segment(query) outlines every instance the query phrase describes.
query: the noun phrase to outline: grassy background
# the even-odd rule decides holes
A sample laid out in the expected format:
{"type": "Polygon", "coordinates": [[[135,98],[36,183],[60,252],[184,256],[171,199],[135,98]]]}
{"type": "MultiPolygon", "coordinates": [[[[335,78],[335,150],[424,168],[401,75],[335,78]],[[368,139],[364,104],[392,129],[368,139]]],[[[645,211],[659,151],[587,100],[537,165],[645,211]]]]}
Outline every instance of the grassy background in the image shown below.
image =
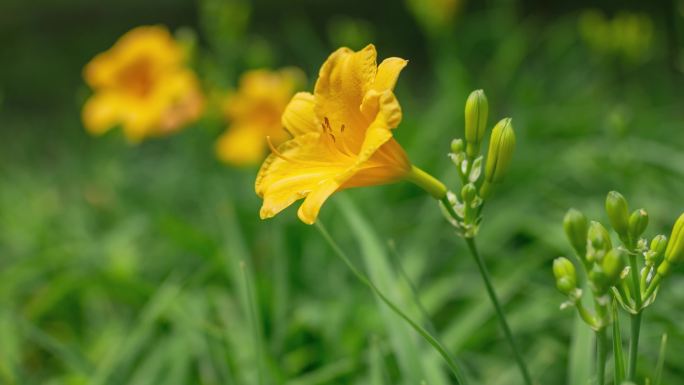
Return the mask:
{"type": "MultiPolygon", "coordinates": [[[[256,168],[234,170],[216,162],[210,149],[224,125],[218,116],[210,116],[176,136],[128,147],[117,131],[98,139],[87,136],[79,122],[80,107],[89,93],[79,74],[84,64],[134,25],[159,23],[196,32],[198,54],[194,63],[211,93],[231,87],[245,68],[297,65],[310,75],[310,85],[327,54],[343,43],[355,49],[374,41],[381,57],[400,56],[411,60],[396,89],[405,117],[396,134],[414,162],[455,186],[456,174],[446,156],[451,138],[462,135],[463,104],[470,89],[484,88],[490,100],[490,122],[512,115],[519,143],[511,173],[487,208],[479,241],[517,337],[538,383],[585,384],[589,371],[590,336],[570,311],[561,311],[550,268],[553,257],[571,252],[559,226],[565,209],[574,206],[603,221],[602,203],[607,190],[619,189],[634,207],[646,207],[652,217],[648,235],[667,232],[684,206],[684,78],[683,73],[684,5],[681,1],[605,3],[605,12],[612,16],[622,9],[643,13],[652,21],[652,37],[636,59],[593,47],[578,27],[588,4],[574,2],[572,7],[537,1],[494,1],[466,3],[450,26],[426,29],[403,2],[312,1],[133,1],[89,2],[81,0],[37,1],[4,0],[0,6],[0,360],[0,383],[5,384],[420,384],[438,385],[452,383],[438,356],[348,272],[314,228],[297,222],[294,207],[266,223],[258,219],[259,200],[252,191],[256,168]]],[[[321,221],[377,285],[418,320],[422,317],[411,290],[415,287],[444,344],[463,362],[475,384],[522,384],[474,266],[463,245],[446,226],[434,202],[412,185],[399,184],[338,193],[322,210],[321,221]]],[[[642,378],[653,373],[661,333],[667,332],[670,340],[663,384],[679,384],[684,376],[684,280],[679,266],[645,316],[639,372],[642,378]]]]}

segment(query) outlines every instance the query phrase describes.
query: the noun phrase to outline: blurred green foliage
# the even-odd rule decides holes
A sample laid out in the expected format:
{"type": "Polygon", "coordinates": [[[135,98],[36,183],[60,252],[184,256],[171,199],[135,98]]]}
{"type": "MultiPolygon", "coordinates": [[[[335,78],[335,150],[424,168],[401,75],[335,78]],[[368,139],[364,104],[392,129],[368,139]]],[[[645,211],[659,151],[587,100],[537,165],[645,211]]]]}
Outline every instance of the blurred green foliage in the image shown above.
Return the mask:
{"type": "MultiPolygon", "coordinates": [[[[396,1],[230,0],[89,2],[82,0],[36,1],[4,0],[0,5],[0,378],[0,384],[259,384],[417,384],[449,384],[449,377],[438,356],[350,274],[313,229],[298,222],[292,208],[267,223],[258,220],[259,201],[252,189],[256,169],[228,169],[213,159],[212,144],[225,123],[212,116],[175,136],[129,147],[116,131],[100,139],[87,136],[79,121],[80,107],[88,92],[79,75],[84,64],[135,25],[162,23],[174,29],[186,26],[197,33],[195,65],[210,95],[235,86],[239,74],[247,68],[297,65],[307,71],[311,83],[326,55],[342,43],[358,48],[373,39],[382,57],[399,56],[411,60],[396,89],[405,117],[396,134],[414,162],[453,183],[456,177],[446,156],[452,138],[463,134],[463,104],[470,90],[481,87],[488,93],[491,115],[514,117],[519,143],[510,173],[486,209],[480,242],[513,327],[538,383],[586,384],[591,336],[576,326],[575,315],[557,309],[563,297],[555,291],[551,269],[553,257],[572,253],[562,235],[561,216],[570,205],[605,221],[600,203],[608,190],[619,189],[634,205],[649,207],[653,231],[666,232],[684,207],[684,154],[683,1],[607,3],[602,11],[611,21],[625,12],[638,13],[651,34],[615,32],[618,36],[637,39],[638,50],[628,50],[629,62],[594,48],[585,15],[590,5],[507,0],[463,3],[448,25],[430,30],[430,14],[396,1]]],[[[414,286],[443,341],[465,365],[474,384],[521,384],[475,268],[429,198],[408,183],[345,192],[324,207],[321,218],[337,239],[380,286],[417,319],[423,319],[410,289],[414,286]]],[[[670,335],[662,384],[678,384],[684,376],[684,309],[684,280],[679,266],[644,321],[640,378],[654,374],[661,332],[670,335]]]]}

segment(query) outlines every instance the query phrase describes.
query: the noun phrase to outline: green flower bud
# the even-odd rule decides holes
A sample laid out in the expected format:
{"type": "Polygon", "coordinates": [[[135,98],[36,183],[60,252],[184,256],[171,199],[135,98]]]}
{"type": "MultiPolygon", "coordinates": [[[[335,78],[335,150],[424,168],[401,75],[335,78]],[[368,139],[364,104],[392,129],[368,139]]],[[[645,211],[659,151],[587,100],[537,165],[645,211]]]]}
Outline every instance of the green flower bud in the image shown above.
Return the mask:
{"type": "Polygon", "coordinates": [[[656,236],[652,239],[652,240],[650,244],[650,251],[652,251],[658,254],[662,254],[664,253],[667,246],[668,241],[666,236],[661,234],[656,236]]]}
{"type": "Polygon", "coordinates": [[[620,277],[620,274],[624,268],[625,264],[626,252],[622,249],[612,249],[606,254],[601,263],[601,268],[606,277],[607,283],[608,285],[612,286],[616,284],[620,277]]]}
{"type": "Polygon", "coordinates": [[[477,196],[477,190],[474,184],[470,183],[464,185],[461,191],[461,196],[464,202],[465,203],[469,205],[472,203],[477,196]]]}
{"type": "Polygon", "coordinates": [[[684,257],[684,212],[678,219],[673,227],[669,242],[665,251],[665,258],[669,263],[674,264],[681,262],[684,257]]]}
{"type": "Polygon", "coordinates": [[[466,101],[465,110],[465,137],[467,144],[467,155],[472,158],[476,156],[479,152],[486,130],[488,111],[488,104],[486,96],[482,90],[476,90],[471,93],[466,101]]]}
{"type": "Polygon", "coordinates": [[[575,268],[572,262],[566,258],[560,257],[553,260],[553,271],[556,281],[556,286],[561,293],[568,295],[576,289],[576,284],[577,280],[575,268]]]}
{"type": "Polygon", "coordinates": [[[606,293],[610,285],[607,275],[605,273],[599,266],[595,265],[588,273],[588,277],[593,291],[600,294],[606,293]]]}
{"type": "Polygon", "coordinates": [[[592,221],[589,227],[588,234],[588,238],[590,243],[595,249],[600,250],[607,252],[612,248],[612,244],[609,232],[607,230],[600,222],[592,221]]]}
{"type": "Polygon", "coordinates": [[[626,199],[618,192],[612,191],[608,193],[605,204],[606,211],[612,227],[623,241],[628,239],[629,221],[628,205],[626,199]]]}
{"type": "Polygon", "coordinates": [[[600,222],[592,221],[589,227],[588,233],[588,237],[590,249],[587,254],[587,262],[592,263],[596,261],[600,262],[605,254],[612,249],[612,244],[610,235],[606,229],[600,222]]]}
{"type": "Polygon", "coordinates": [[[649,266],[657,265],[661,261],[667,246],[667,237],[661,234],[662,235],[658,235],[652,239],[649,250],[645,254],[646,264],[649,266]]]}
{"type": "Polygon", "coordinates": [[[566,214],[563,221],[563,225],[565,233],[572,246],[580,257],[584,257],[586,253],[588,225],[587,219],[582,212],[571,207],[566,214]]]}
{"type": "Polygon", "coordinates": [[[494,128],[491,135],[490,140],[485,170],[485,180],[490,183],[496,183],[501,181],[505,175],[510,165],[515,145],[515,135],[510,117],[500,120],[494,128]]]}
{"type": "Polygon", "coordinates": [[[453,139],[450,146],[451,150],[452,153],[457,154],[462,152],[463,150],[464,144],[462,139],[453,139]]]}
{"type": "Polygon", "coordinates": [[[648,225],[649,219],[648,213],[643,209],[638,209],[631,214],[629,218],[629,233],[631,240],[636,241],[642,235],[648,225]]]}

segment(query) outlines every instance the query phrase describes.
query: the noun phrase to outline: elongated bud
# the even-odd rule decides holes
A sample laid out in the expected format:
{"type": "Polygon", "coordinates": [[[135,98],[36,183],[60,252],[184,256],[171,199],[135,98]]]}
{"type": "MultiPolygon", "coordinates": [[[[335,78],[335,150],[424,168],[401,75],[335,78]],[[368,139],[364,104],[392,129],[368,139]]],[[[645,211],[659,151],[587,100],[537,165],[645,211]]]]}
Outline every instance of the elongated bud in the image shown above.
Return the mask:
{"type": "Polygon", "coordinates": [[[661,261],[667,246],[668,241],[666,236],[661,234],[654,237],[651,242],[649,249],[645,254],[646,264],[650,266],[657,265],[661,261]]]}
{"type": "Polygon", "coordinates": [[[665,235],[659,234],[653,238],[650,244],[650,251],[652,251],[658,254],[662,254],[665,252],[667,245],[668,241],[666,236],[665,235]]]}
{"type": "Polygon", "coordinates": [[[649,219],[648,213],[643,209],[638,209],[631,214],[629,218],[629,233],[631,240],[636,241],[642,235],[648,225],[649,219]]]}
{"type": "Polygon", "coordinates": [[[488,102],[483,90],[476,90],[471,93],[467,99],[465,107],[465,136],[467,144],[466,150],[469,157],[475,157],[480,151],[481,144],[485,136],[488,113],[488,102]]]}
{"type": "Polygon", "coordinates": [[[451,152],[455,154],[461,153],[463,150],[464,144],[462,139],[453,139],[450,146],[451,152]]]}
{"type": "Polygon", "coordinates": [[[600,262],[605,254],[612,249],[612,244],[610,235],[606,229],[600,222],[592,221],[589,227],[588,234],[588,244],[590,248],[587,254],[587,263],[600,262]]]}
{"type": "Polygon", "coordinates": [[[672,231],[669,242],[665,251],[665,258],[669,263],[674,264],[681,262],[684,258],[684,213],[678,219],[675,224],[672,231]]]}
{"type": "Polygon", "coordinates": [[[494,128],[491,135],[490,140],[485,168],[485,180],[490,183],[496,183],[501,181],[505,175],[510,165],[515,146],[515,135],[512,124],[512,120],[508,118],[500,120],[494,128]]]}
{"type": "Polygon", "coordinates": [[[614,286],[620,278],[620,274],[624,268],[625,264],[626,252],[622,249],[613,249],[606,254],[601,263],[601,268],[605,275],[607,281],[606,283],[610,286],[614,286]]]}
{"type": "Polygon", "coordinates": [[[623,195],[616,191],[612,191],[608,193],[605,204],[606,211],[612,227],[620,237],[621,239],[625,240],[629,239],[629,220],[628,205],[626,200],[623,195]]]}
{"type": "Polygon", "coordinates": [[[575,268],[571,261],[564,257],[558,257],[553,262],[553,271],[556,281],[556,285],[559,291],[564,294],[569,295],[576,287],[577,280],[575,268]]]}
{"type": "Polygon", "coordinates": [[[586,254],[588,223],[587,219],[583,213],[578,210],[572,208],[569,209],[564,218],[563,225],[565,233],[572,246],[577,253],[582,259],[586,254]]]}

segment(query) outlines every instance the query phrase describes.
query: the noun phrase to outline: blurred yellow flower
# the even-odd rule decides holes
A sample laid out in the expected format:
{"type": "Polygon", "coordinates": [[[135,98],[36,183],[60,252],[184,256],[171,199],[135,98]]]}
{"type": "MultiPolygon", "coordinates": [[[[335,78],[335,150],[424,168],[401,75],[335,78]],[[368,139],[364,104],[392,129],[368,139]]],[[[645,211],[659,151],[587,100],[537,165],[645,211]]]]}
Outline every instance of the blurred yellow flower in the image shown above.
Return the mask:
{"type": "Polygon", "coordinates": [[[431,33],[437,33],[449,27],[454,21],[464,4],[464,0],[406,0],[409,10],[413,13],[417,20],[422,26],[426,30],[431,33]]]}
{"type": "Polygon", "coordinates": [[[611,18],[607,18],[600,10],[590,9],[582,12],[579,19],[579,28],[582,39],[594,50],[601,54],[619,57],[629,63],[639,63],[648,59],[653,39],[653,22],[647,14],[622,11],[611,18]]]}
{"type": "Polygon", "coordinates": [[[299,199],[306,198],[298,211],[299,219],[308,224],[314,223],[325,200],[336,191],[353,187],[376,185],[394,182],[410,176],[412,167],[403,148],[392,138],[392,130],[398,126],[402,118],[401,108],[393,92],[398,76],[407,63],[404,59],[394,57],[386,59],[378,66],[376,62],[376,50],[372,44],[357,52],[342,47],[331,54],[321,68],[313,93],[296,93],[282,115],[282,123],[294,138],[280,145],[264,162],[258,174],[255,185],[256,193],[264,199],[260,214],[262,219],[272,217],[299,199]]]}
{"type": "Polygon", "coordinates": [[[274,143],[279,144],[290,138],[281,121],[281,117],[288,102],[298,87],[304,83],[304,75],[299,69],[289,68],[278,71],[260,70],[249,71],[241,76],[238,91],[228,97],[224,105],[224,113],[231,124],[224,134],[220,136],[216,144],[216,151],[218,158],[227,163],[240,166],[245,165],[255,164],[263,160],[267,151],[267,136],[274,143]]]}
{"type": "Polygon", "coordinates": [[[185,53],[183,47],[175,41],[167,29],[161,26],[141,26],[133,29],[125,34],[108,50],[99,54],[87,64],[84,70],[84,79],[95,92],[86,102],[83,108],[82,117],[85,128],[91,133],[97,135],[102,134],[120,123],[128,140],[137,143],[147,137],[164,135],[177,131],[185,125],[199,118],[203,108],[204,100],[195,74],[185,66],[185,53]]]}

